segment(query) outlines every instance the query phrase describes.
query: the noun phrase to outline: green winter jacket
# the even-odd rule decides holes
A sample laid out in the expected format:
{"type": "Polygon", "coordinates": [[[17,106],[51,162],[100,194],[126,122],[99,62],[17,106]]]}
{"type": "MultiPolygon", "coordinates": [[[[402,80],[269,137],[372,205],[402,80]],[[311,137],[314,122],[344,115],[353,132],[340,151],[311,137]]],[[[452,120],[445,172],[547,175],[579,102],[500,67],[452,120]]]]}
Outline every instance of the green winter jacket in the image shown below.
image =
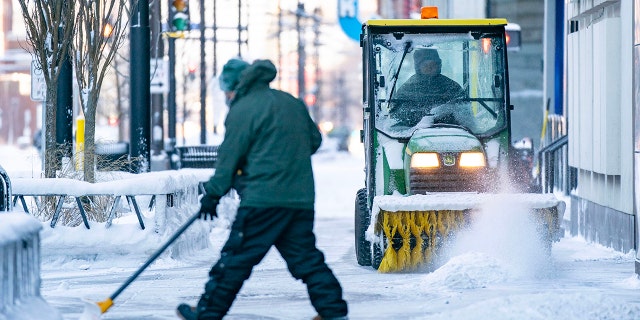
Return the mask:
{"type": "Polygon", "coordinates": [[[242,72],[236,91],[236,95],[230,106],[225,122],[225,137],[218,150],[218,157],[215,173],[205,185],[206,192],[221,198],[232,188],[237,190],[241,198],[240,207],[281,207],[303,209],[314,209],[314,201],[315,195],[311,156],[320,147],[321,135],[303,103],[291,95],[282,91],[270,88],[269,83],[276,77],[276,67],[269,60],[257,60],[242,72]]]}

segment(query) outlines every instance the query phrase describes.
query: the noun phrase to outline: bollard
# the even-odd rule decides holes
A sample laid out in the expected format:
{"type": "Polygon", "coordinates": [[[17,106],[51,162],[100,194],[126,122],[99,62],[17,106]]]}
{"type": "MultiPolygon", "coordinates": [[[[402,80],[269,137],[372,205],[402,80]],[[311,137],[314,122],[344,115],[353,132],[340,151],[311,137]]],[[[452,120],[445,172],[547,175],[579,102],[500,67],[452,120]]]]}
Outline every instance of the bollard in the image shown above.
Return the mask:
{"type": "Polygon", "coordinates": [[[75,138],[76,144],[75,169],[82,172],[84,163],[84,152],[85,124],[85,120],[83,116],[79,116],[76,121],[76,134],[75,138]]]}

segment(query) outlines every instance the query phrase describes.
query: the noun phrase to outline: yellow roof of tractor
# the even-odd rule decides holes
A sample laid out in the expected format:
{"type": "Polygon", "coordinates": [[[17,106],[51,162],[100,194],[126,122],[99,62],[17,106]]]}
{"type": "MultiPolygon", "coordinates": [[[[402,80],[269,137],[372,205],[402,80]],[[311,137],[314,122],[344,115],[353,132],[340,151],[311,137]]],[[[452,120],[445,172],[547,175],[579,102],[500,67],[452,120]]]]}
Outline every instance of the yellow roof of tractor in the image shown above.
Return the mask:
{"type": "Polygon", "coordinates": [[[421,8],[421,19],[377,19],[369,20],[365,23],[370,26],[477,26],[500,25],[507,25],[507,20],[503,18],[477,19],[439,19],[438,12],[438,8],[433,6],[426,6],[421,8]]]}
{"type": "Polygon", "coordinates": [[[366,24],[370,26],[477,26],[500,25],[507,25],[508,21],[503,18],[493,18],[489,19],[374,19],[366,21],[366,24]]]}

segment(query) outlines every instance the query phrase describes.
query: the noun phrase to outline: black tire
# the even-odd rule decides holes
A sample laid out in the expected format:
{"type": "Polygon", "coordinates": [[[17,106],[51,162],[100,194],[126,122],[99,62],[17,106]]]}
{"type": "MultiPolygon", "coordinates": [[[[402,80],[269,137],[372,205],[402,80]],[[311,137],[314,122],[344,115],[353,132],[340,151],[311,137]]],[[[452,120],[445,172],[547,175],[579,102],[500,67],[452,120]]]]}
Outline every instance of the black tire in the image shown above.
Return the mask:
{"type": "MultiPolygon", "coordinates": [[[[376,241],[373,245],[372,260],[372,267],[377,270],[379,267],[383,258],[385,249],[387,248],[383,248],[380,243],[376,241]]],[[[386,238],[383,234],[382,239],[382,241],[386,241],[386,238]]]]}
{"type": "Polygon", "coordinates": [[[370,213],[368,209],[366,189],[362,189],[358,190],[355,201],[355,250],[358,264],[362,266],[371,266],[371,244],[368,240],[367,242],[365,233],[370,223],[370,213]]]}

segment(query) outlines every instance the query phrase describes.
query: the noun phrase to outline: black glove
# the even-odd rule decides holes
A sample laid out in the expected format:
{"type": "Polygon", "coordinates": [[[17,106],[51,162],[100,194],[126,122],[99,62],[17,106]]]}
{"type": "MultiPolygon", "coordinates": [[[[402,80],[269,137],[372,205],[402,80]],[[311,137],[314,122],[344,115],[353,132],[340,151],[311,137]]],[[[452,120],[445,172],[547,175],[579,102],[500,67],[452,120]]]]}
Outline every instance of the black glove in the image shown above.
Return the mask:
{"type": "Polygon", "coordinates": [[[219,202],[219,199],[216,197],[211,195],[205,194],[200,201],[201,205],[200,210],[200,219],[206,220],[209,219],[213,220],[214,217],[217,217],[217,213],[216,209],[219,202]]]}

